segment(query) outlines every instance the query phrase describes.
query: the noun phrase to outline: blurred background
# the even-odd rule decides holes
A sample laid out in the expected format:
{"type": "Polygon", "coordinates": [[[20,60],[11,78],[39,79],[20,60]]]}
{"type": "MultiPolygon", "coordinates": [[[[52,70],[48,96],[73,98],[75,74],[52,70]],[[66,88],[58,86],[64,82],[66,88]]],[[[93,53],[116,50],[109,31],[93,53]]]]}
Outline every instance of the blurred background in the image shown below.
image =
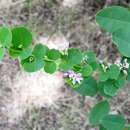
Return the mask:
{"type": "MultiPolygon", "coordinates": [[[[0,130],[98,130],[89,125],[88,118],[88,113],[91,108],[95,103],[98,97],[83,97],[70,89],[64,82],[59,72],[53,75],[45,74],[42,70],[39,72],[31,74],[25,73],[20,67],[18,61],[10,58],[7,53],[4,58],[0,63],[0,130]]],[[[120,57],[116,48],[112,43],[110,35],[99,28],[95,21],[95,14],[101,9],[108,6],[113,5],[120,5],[126,7],[130,7],[130,0],[0,0],[0,25],[9,25],[12,27],[16,25],[20,25],[25,26],[31,31],[34,37],[34,43],[39,42],[48,45],[53,48],[60,48],[76,47],[82,50],[90,49],[94,51],[99,59],[111,62],[115,60],[120,57]]],[[[111,108],[113,113],[121,113],[125,115],[126,119],[130,122],[130,86],[127,84],[125,88],[119,92],[117,96],[111,101],[111,108]]]]}

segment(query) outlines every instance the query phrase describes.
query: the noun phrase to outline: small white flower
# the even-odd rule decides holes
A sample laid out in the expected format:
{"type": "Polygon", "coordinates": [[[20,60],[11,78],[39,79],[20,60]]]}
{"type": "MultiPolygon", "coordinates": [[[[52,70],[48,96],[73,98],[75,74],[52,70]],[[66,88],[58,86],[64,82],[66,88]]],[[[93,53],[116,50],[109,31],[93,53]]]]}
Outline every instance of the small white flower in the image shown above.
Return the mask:
{"type": "Polygon", "coordinates": [[[123,73],[127,75],[128,74],[126,70],[123,70],[123,73]]]}
{"type": "Polygon", "coordinates": [[[103,61],[101,60],[98,61],[100,62],[98,63],[103,64],[103,61]]]}
{"type": "Polygon", "coordinates": [[[115,61],[115,64],[120,64],[120,61],[122,60],[118,59],[115,61]]]}
{"type": "Polygon", "coordinates": [[[88,60],[88,56],[86,54],[83,58],[83,61],[87,61],[88,60]]]}
{"type": "Polygon", "coordinates": [[[127,69],[129,68],[129,62],[128,64],[127,59],[124,59],[123,67],[127,69]]]}
{"type": "Polygon", "coordinates": [[[110,63],[108,63],[107,66],[109,67],[113,64],[110,63]]]}

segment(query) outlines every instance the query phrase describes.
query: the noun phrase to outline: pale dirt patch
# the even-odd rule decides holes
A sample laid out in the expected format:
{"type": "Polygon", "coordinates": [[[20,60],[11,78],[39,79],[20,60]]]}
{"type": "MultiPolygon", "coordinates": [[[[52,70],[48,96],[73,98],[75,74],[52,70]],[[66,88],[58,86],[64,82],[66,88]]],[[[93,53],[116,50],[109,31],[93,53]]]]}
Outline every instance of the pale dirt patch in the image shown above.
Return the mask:
{"type": "Polygon", "coordinates": [[[82,2],[82,0],[63,0],[62,5],[65,7],[73,7],[82,2]]]}
{"type": "MultiPolygon", "coordinates": [[[[54,75],[46,74],[43,70],[35,73],[29,73],[21,72],[21,71],[16,74],[14,79],[8,87],[10,88],[11,86],[11,95],[9,103],[6,104],[6,107],[4,111],[6,111],[8,119],[9,122],[13,123],[20,120],[25,113],[27,109],[33,107],[40,108],[44,106],[47,106],[54,105],[57,100],[64,97],[64,94],[60,91],[62,87],[63,85],[64,87],[63,74],[60,72],[56,72],[54,75]]],[[[48,47],[63,50],[69,47],[69,43],[65,38],[63,35],[58,33],[59,34],[56,34],[51,37],[39,37],[40,41],[38,42],[46,44],[48,47]]]]}
{"type": "Polygon", "coordinates": [[[50,36],[40,36],[37,41],[38,43],[42,43],[45,44],[50,48],[54,48],[62,51],[63,50],[67,49],[68,47],[69,49],[69,42],[66,38],[62,33],[56,33],[50,36]]]}
{"type": "Polygon", "coordinates": [[[62,77],[58,72],[53,75],[45,74],[44,72],[40,71],[38,72],[30,74],[28,73],[23,73],[19,72],[16,76],[12,84],[12,95],[11,100],[12,100],[6,107],[9,120],[9,122],[19,121],[28,108],[34,107],[39,108],[45,106],[53,105],[56,100],[58,100],[59,97],[63,97],[63,92],[62,94],[60,90],[64,83],[62,77]]]}

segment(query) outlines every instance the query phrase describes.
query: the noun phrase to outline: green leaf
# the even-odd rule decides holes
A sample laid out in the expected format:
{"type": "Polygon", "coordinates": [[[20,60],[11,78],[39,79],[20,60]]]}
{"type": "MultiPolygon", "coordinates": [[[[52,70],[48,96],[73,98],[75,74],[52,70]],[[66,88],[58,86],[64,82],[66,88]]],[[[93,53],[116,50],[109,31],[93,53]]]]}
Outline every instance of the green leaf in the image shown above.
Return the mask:
{"type": "Polygon", "coordinates": [[[128,29],[122,28],[124,29],[120,29],[116,31],[112,34],[112,40],[113,40],[115,44],[118,48],[120,52],[123,56],[130,57],[130,50],[129,52],[130,48],[130,26],[128,29]]]}
{"type": "Polygon", "coordinates": [[[11,31],[8,27],[4,26],[2,27],[0,27],[0,44],[4,47],[9,47],[11,44],[12,39],[12,35],[11,31]]]}
{"type": "Polygon", "coordinates": [[[115,96],[118,89],[114,86],[112,82],[108,81],[104,84],[104,93],[107,95],[111,96],[115,96]]]}
{"type": "Polygon", "coordinates": [[[108,130],[123,130],[125,128],[125,124],[126,122],[124,118],[125,117],[123,117],[119,115],[108,115],[103,118],[101,123],[103,127],[104,127],[108,130]]]}
{"type": "Polygon", "coordinates": [[[89,65],[87,65],[83,67],[81,71],[81,72],[84,78],[85,77],[90,76],[92,74],[93,70],[93,68],[89,65]]]}
{"type": "Polygon", "coordinates": [[[44,45],[40,44],[36,44],[34,48],[32,53],[35,57],[39,59],[44,58],[44,57],[46,54],[48,50],[48,47],[44,45]]]}
{"type": "Polygon", "coordinates": [[[87,61],[88,63],[92,63],[96,61],[96,55],[93,51],[89,50],[88,50],[84,52],[83,51],[83,56],[87,61]]]}
{"type": "Polygon", "coordinates": [[[45,64],[44,69],[46,73],[48,73],[52,74],[56,71],[57,67],[55,62],[49,61],[47,62],[45,62],[45,64]]]}
{"type": "Polygon", "coordinates": [[[104,92],[105,82],[99,82],[98,85],[98,90],[99,94],[108,98],[112,97],[108,95],[104,92]]]}
{"type": "Polygon", "coordinates": [[[109,78],[111,79],[115,79],[115,81],[118,77],[120,73],[120,70],[118,66],[114,64],[110,66],[109,73],[109,78]]]}
{"type": "Polygon", "coordinates": [[[128,74],[127,79],[129,82],[130,80],[130,66],[127,71],[128,74]]]}
{"type": "Polygon", "coordinates": [[[115,32],[116,31],[121,28],[126,28],[130,29],[130,13],[129,9],[123,7],[117,6],[110,6],[112,7],[108,7],[103,9],[97,13],[96,18],[97,23],[103,28],[107,31],[111,33],[115,32]]]}
{"type": "Polygon", "coordinates": [[[13,47],[11,48],[20,49],[27,48],[32,42],[32,35],[30,31],[23,27],[16,27],[12,29],[12,41],[13,47]]]}
{"type": "Polygon", "coordinates": [[[100,126],[100,130],[108,130],[102,126],[100,126]]]}
{"type": "Polygon", "coordinates": [[[99,65],[97,61],[89,63],[93,69],[94,70],[98,69],[99,67],[99,65]]]}
{"type": "Polygon", "coordinates": [[[130,125],[127,126],[127,127],[122,130],[130,130],[130,125]]]}
{"type": "Polygon", "coordinates": [[[102,72],[99,77],[99,81],[105,81],[109,79],[109,73],[105,72],[102,72]]]}
{"type": "Polygon", "coordinates": [[[12,58],[17,58],[19,56],[21,56],[19,55],[23,52],[22,51],[21,49],[15,49],[11,47],[9,49],[9,53],[12,58]]]}
{"type": "Polygon", "coordinates": [[[21,63],[25,71],[30,72],[35,72],[43,68],[44,64],[44,61],[43,60],[35,59],[35,56],[34,59],[32,58],[34,57],[30,57],[28,58],[26,59],[21,61],[21,63]],[[30,58],[32,59],[32,61],[30,61],[30,58]]]}
{"type": "Polygon", "coordinates": [[[82,58],[82,54],[80,50],[75,48],[71,48],[69,49],[68,50],[68,59],[67,59],[69,63],[70,64],[74,65],[82,63],[81,62],[82,58]]]}
{"type": "Polygon", "coordinates": [[[108,101],[104,100],[106,101],[102,101],[96,104],[92,109],[89,116],[89,120],[92,125],[95,125],[100,124],[101,121],[103,117],[107,115],[109,113],[110,109],[108,101]]]}
{"type": "Polygon", "coordinates": [[[125,87],[124,86],[126,82],[126,75],[125,77],[124,73],[121,73],[118,78],[115,82],[115,86],[119,88],[125,87]]]}
{"type": "Polygon", "coordinates": [[[65,72],[71,69],[72,67],[73,66],[69,64],[66,60],[62,60],[62,61],[59,66],[59,69],[65,72]]]}
{"type": "Polygon", "coordinates": [[[59,51],[55,49],[52,49],[48,51],[47,56],[49,59],[54,60],[55,60],[59,59],[61,55],[59,51]]]}
{"type": "Polygon", "coordinates": [[[89,78],[85,78],[82,82],[80,86],[77,88],[73,90],[75,90],[79,93],[84,96],[92,96],[96,95],[97,91],[97,85],[96,80],[92,77],[87,77],[89,78]]]}
{"type": "Polygon", "coordinates": [[[30,48],[25,48],[27,49],[23,49],[23,50],[20,54],[20,59],[22,60],[28,58],[30,55],[31,57],[32,51],[32,49],[30,48]]]}
{"type": "Polygon", "coordinates": [[[73,67],[73,64],[72,64],[68,62],[68,58],[67,55],[61,55],[61,63],[59,64],[59,68],[60,70],[65,72],[69,70],[73,67]]]}
{"type": "Polygon", "coordinates": [[[80,50],[75,48],[72,48],[68,49],[68,55],[61,55],[62,58],[61,63],[59,66],[60,69],[66,72],[67,71],[77,65],[81,63],[82,58],[82,54],[80,50]]]}
{"type": "Polygon", "coordinates": [[[5,48],[0,48],[0,60],[2,60],[4,56],[5,50],[5,48]]]}

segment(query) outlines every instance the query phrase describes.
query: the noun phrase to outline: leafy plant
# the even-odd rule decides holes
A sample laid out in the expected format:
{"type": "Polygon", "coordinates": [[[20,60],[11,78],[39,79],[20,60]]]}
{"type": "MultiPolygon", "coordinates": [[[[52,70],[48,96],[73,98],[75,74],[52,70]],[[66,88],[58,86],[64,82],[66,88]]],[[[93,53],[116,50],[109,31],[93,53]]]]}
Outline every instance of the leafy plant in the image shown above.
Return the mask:
{"type": "Polygon", "coordinates": [[[23,69],[28,72],[35,72],[41,70],[47,73],[52,74],[56,71],[62,71],[64,74],[64,79],[69,86],[75,91],[79,93],[80,95],[85,96],[93,96],[98,95],[102,96],[102,100],[95,105],[90,112],[89,117],[90,123],[95,126],[99,126],[99,130],[129,130],[130,128],[123,116],[119,114],[115,115],[110,115],[110,108],[109,101],[117,94],[118,90],[124,86],[127,80],[130,80],[130,20],[130,13],[129,9],[123,7],[117,6],[112,6],[101,10],[97,13],[96,18],[97,23],[104,29],[109,32],[112,36],[113,43],[118,49],[121,54],[121,60],[112,64],[99,61],[96,57],[96,55],[93,51],[89,50],[83,52],[76,48],[70,48],[67,50],[61,51],[54,49],[50,49],[45,45],[41,43],[37,43],[33,48],[32,43],[33,39],[32,34],[27,28],[19,26],[12,28],[5,26],[0,27],[0,61],[4,56],[5,51],[9,52],[12,58],[18,58],[20,62],[23,69]]]}

